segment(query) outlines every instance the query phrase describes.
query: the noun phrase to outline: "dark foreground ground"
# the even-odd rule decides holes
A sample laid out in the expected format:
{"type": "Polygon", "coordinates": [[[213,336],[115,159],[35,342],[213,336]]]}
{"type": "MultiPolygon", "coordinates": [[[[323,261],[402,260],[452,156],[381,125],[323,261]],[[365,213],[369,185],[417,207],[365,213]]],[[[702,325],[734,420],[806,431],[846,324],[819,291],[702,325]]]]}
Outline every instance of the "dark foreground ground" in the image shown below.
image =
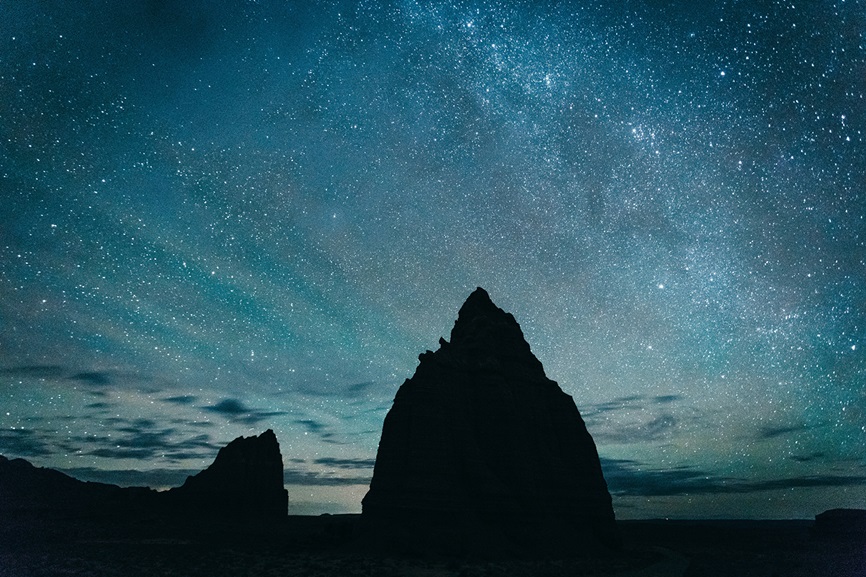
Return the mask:
{"type": "Polygon", "coordinates": [[[812,536],[810,521],[728,521],[724,522],[650,521],[619,522],[624,541],[624,550],[591,558],[562,560],[486,560],[371,556],[353,547],[351,538],[357,516],[325,516],[317,517],[290,517],[282,524],[192,523],[167,525],[157,521],[124,524],[88,521],[0,519],[0,576],[30,577],[45,576],[257,576],[394,576],[423,577],[516,576],[520,577],[597,576],[851,576],[866,577],[866,540],[861,536],[826,539],[812,536]]]}

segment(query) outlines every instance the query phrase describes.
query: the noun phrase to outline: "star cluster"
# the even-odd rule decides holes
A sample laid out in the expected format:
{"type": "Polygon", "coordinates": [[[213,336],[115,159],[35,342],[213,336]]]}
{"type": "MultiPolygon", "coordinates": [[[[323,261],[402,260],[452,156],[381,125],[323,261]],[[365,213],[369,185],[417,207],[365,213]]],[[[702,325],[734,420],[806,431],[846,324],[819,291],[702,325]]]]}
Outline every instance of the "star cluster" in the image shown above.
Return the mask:
{"type": "Polygon", "coordinates": [[[93,479],[168,487],[210,462],[218,445],[272,427],[281,443],[294,512],[357,511],[372,470],[381,424],[395,390],[416,368],[416,356],[448,333],[462,300],[479,284],[516,317],[548,374],[573,396],[595,438],[619,517],[807,517],[834,506],[861,506],[866,496],[866,188],[866,4],[857,0],[718,2],[708,6],[678,0],[635,2],[342,2],[90,2],[80,4],[18,2],[0,7],[0,431],[0,452],[93,479]]]}

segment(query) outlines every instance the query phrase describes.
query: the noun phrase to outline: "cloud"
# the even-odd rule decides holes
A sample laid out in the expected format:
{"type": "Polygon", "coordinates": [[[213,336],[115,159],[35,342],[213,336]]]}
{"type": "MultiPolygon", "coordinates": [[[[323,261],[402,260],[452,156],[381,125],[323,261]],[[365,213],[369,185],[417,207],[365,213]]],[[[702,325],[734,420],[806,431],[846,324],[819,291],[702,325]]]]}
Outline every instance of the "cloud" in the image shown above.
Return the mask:
{"type": "Polygon", "coordinates": [[[321,433],[326,429],[326,425],[317,421],[310,419],[303,419],[301,420],[296,420],[295,423],[303,425],[309,432],[316,433],[321,433]]]}
{"type": "Polygon", "coordinates": [[[118,439],[116,442],[119,447],[160,449],[174,446],[169,440],[169,436],[175,432],[174,429],[167,429],[162,431],[144,432],[134,433],[125,438],[118,439]]]}
{"type": "Polygon", "coordinates": [[[647,469],[645,465],[632,460],[602,459],[602,468],[611,494],[616,495],[639,496],[661,496],[713,492],[725,482],[731,480],[724,478],[716,478],[705,472],[688,468],[683,468],[668,470],[655,470],[647,469]]]}
{"type": "Polygon", "coordinates": [[[667,414],[663,414],[649,421],[640,427],[646,438],[653,439],[659,438],[663,434],[677,425],[677,420],[673,415],[667,414]]]}
{"type": "Polygon", "coordinates": [[[335,486],[358,485],[369,485],[372,475],[345,477],[335,476],[329,473],[323,473],[305,470],[293,469],[284,469],[284,484],[289,485],[314,486],[335,486]]]}
{"type": "Polygon", "coordinates": [[[315,459],[313,463],[334,468],[347,469],[372,470],[375,464],[375,459],[342,459],[336,458],[324,457],[315,459]]]}
{"type": "Polygon", "coordinates": [[[194,403],[197,399],[197,397],[193,395],[180,395],[162,399],[163,403],[164,402],[181,405],[189,405],[194,403]]]}
{"type": "Polygon", "coordinates": [[[34,457],[48,455],[52,453],[52,451],[49,444],[32,430],[24,429],[0,429],[0,454],[11,455],[23,457],[34,457]]]}
{"type": "Polygon", "coordinates": [[[636,424],[632,423],[627,424],[617,423],[597,423],[593,430],[592,434],[596,442],[603,444],[624,444],[655,441],[667,437],[677,426],[679,420],[671,414],[664,413],[645,422],[636,424]]]}
{"type": "Polygon", "coordinates": [[[588,405],[585,405],[583,410],[581,411],[582,415],[585,419],[589,419],[600,414],[628,409],[643,409],[646,405],[646,397],[642,395],[633,395],[629,396],[616,398],[606,402],[588,405]]]}
{"type": "Polygon", "coordinates": [[[157,423],[151,419],[139,418],[129,422],[130,424],[123,428],[119,429],[123,431],[137,432],[143,430],[148,430],[152,429],[156,427],[157,423]]]}
{"type": "Polygon", "coordinates": [[[762,427],[759,432],[759,438],[764,439],[770,439],[786,435],[790,433],[799,432],[807,430],[806,424],[797,424],[795,425],[771,426],[762,427]]]}
{"type": "Polygon", "coordinates": [[[372,381],[367,381],[353,384],[348,386],[346,390],[352,395],[358,395],[362,393],[376,384],[372,381]]]}
{"type": "Polygon", "coordinates": [[[788,458],[797,462],[809,462],[820,459],[825,457],[825,453],[821,452],[815,452],[808,455],[800,455],[802,456],[794,455],[788,457],[788,458]]]}
{"type": "Polygon", "coordinates": [[[338,440],[336,434],[332,432],[326,432],[328,433],[323,433],[319,435],[320,439],[324,442],[337,445],[344,445],[348,443],[338,440]]]}
{"type": "Polygon", "coordinates": [[[667,405],[683,399],[684,397],[678,394],[670,394],[668,395],[657,395],[652,397],[644,395],[631,395],[617,398],[601,403],[585,405],[581,411],[584,418],[591,418],[600,414],[619,411],[638,410],[644,410],[649,408],[653,405],[667,405]]]}
{"type": "Polygon", "coordinates": [[[328,425],[314,419],[299,419],[294,421],[297,424],[303,425],[306,430],[305,434],[310,433],[318,436],[321,441],[327,443],[337,445],[343,445],[348,444],[340,439],[337,434],[329,429],[328,425]]]}
{"type": "Polygon", "coordinates": [[[89,452],[88,454],[99,457],[115,459],[133,459],[148,460],[154,457],[157,452],[153,449],[140,449],[115,447],[116,448],[100,448],[89,452]]]}
{"type": "Polygon", "coordinates": [[[649,497],[709,494],[739,494],[804,487],[833,487],[866,485],[866,475],[811,475],[759,480],[716,476],[709,472],[689,467],[683,467],[667,470],[653,470],[636,461],[630,460],[602,459],[602,467],[611,495],[649,497]]]}
{"type": "Polygon", "coordinates": [[[117,383],[119,376],[124,384],[134,383],[142,390],[152,393],[160,391],[155,387],[141,388],[151,379],[132,373],[121,373],[114,371],[92,370],[53,364],[35,365],[21,365],[0,369],[0,376],[5,376],[23,379],[43,379],[57,382],[68,381],[78,382],[91,388],[90,393],[96,396],[105,396],[101,389],[117,383]]]}
{"type": "Polygon", "coordinates": [[[742,489],[744,490],[734,492],[747,492],[778,489],[786,489],[798,487],[837,487],[866,485],[866,476],[854,475],[815,475],[807,476],[793,477],[757,482],[743,484],[742,489]]]}
{"type": "Polygon", "coordinates": [[[218,413],[231,416],[243,414],[249,412],[249,409],[244,406],[242,402],[236,399],[225,399],[212,406],[203,407],[206,409],[218,413]]]}
{"type": "Polygon", "coordinates": [[[66,372],[62,366],[58,365],[23,365],[0,369],[0,375],[5,375],[15,377],[23,378],[27,377],[32,378],[41,378],[50,379],[62,377],[66,372]]]}
{"type": "Polygon", "coordinates": [[[97,386],[106,386],[112,384],[112,379],[108,373],[104,371],[87,371],[85,372],[79,372],[67,378],[70,380],[75,380],[97,386]]]}
{"type": "Polygon", "coordinates": [[[179,462],[189,459],[213,459],[219,448],[207,434],[200,434],[175,441],[178,431],[174,428],[159,428],[157,423],[149,419],[138,419],[130,421],[121,420],[122,425],[114,428],[116,434],[99,436],[81,436],[74,439],[84,447],[83,454],[109,459],[133,459],[143,461],[163,460],[179,462]]]}
{"type": "Polygon", "coordinates": [[[232,422],[238,422],[252,425],[257,424],[274,416],[285,414],[285,411],[266,411],[247,407],[243,402],[238,399],[226,398],[211,406],[204,406],[203,409],[220,414],[232,422]]]}
{"type": "Polygon", "coordinates": [[[98,409],[104,409],[109,408],[114,405],[110,404],[112,403],[103,402],[99,401],[101,402],[97,402],[91,403],[85,406],[85,408],[98,409]]]}

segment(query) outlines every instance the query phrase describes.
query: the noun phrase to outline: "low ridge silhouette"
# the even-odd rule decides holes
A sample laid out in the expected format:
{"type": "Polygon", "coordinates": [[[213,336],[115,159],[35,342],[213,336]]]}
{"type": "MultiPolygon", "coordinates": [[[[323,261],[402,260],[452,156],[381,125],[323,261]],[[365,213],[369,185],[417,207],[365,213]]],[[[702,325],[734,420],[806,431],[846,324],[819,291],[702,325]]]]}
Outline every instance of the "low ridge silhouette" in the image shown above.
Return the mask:
{"type": "Polygon", "coordinates": [[[283,485],[283,465],[278,442],[271,429],[258,436],[238,437],[220,450],[213,464],[199,474],[189,477],[182,486],[161,492],[145,487],[121,487],[111,484],[80,481],[53,469],[36,467],[22,459],[10,459],[0,456],[0,511],[8,513],[62,515],[66,517],[132,519],[138,517],[164,516],[169,517],[208,517],[232,519],[277,519],[288,515],[288,494],[283,485]]]}

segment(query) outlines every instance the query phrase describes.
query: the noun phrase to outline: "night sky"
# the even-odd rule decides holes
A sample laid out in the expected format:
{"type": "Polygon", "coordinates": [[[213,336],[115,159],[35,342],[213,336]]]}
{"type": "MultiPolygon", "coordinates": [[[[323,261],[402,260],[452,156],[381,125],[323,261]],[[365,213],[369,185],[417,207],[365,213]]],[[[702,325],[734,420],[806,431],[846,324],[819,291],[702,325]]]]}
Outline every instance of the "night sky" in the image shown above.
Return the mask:
{"type": "Polygon", "coordinates": [[[763,1],[489,2],[63,1],[17,0],[0,4],[0,452],[91,480],[168,488],[211,462],[221,444],[272,427],[281,443],[292,513],[358,512],[370,479],[383,418],[399,385],[415,371],[418,355],[448,336],[461,303],[479,285],[516,318],[548,375],[573,397],[596,441],[618,517],[811,517],[827,508],[866,505],[866,1],[763,1]]]}

